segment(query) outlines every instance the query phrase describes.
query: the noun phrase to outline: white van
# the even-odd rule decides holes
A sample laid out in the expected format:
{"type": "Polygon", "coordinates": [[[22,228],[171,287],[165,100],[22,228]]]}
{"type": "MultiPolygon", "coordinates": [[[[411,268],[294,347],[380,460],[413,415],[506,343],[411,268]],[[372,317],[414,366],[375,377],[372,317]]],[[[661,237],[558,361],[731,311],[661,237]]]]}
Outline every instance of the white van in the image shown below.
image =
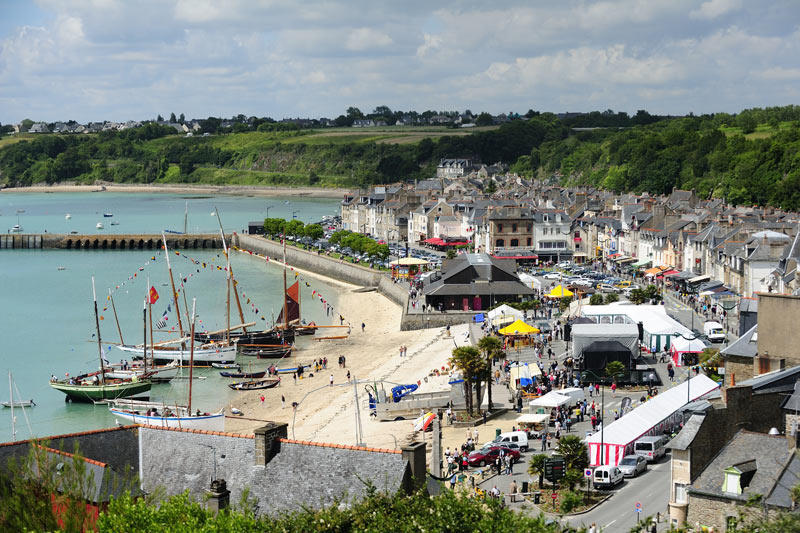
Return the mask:
{"type": "Polygon", "coordinates": [[[648,462],[656,461],[666,454],[666,445],[670,438],[666,436],[651,436],[638,439],[634,444],[634,454],[642,456],[647,459],[648,462]]]}
{"type": "Polygon", "coordinates": [[[526,431],[514,431],[510,432],[502,433],[491,442],[496,444],[505,443],[513,443],[519,446],[520,450],[524,452],[528,450],[528,436],[526,431]]]}
{"type": "Polygon", "coordinates": [[[719,322],[713,321],[708,321],[704,323],[704,333],[707,338],[713,343],[724,342],[726,337],[724,332],[723,327],[719,322]]]}
{"type": "Polygon", "coordinates": [[[619,467],[606,465],[595,468],[592,478],[594,487],[597,489],[606,488],[612,488],[623,482],[624,476],[619,467]]]}

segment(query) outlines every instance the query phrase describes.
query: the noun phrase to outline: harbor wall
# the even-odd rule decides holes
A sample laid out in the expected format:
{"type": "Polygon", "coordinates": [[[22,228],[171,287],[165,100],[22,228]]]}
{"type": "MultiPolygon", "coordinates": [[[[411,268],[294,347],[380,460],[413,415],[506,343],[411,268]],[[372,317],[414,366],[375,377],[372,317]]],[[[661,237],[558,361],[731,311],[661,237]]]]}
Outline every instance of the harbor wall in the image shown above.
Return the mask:
{"type": "MultiPolygon", "coordinates": [[[[12,234],[0,235],[0,249],[43,249],[141,250],[162,249],[162,236],[158,234],[47,234],[12,234]]],[[[222,241],[219,234],[167,234],[166,239],[169,247],[176,249],[222,249],[222,241]]],[[[229,240],[231,236],[225,236],[229,240]]]]}
{"type": "MultiPolygon", "coordinates": [[[[421,313],[408,313],[408,285],[404,283],[394,283],[388,274],[327,256],[316,252],[300,249],[293,246],[286,246],[286,258],[289,265],[363,287],[374,287],[378,292],[403,309],[400,327],[402,331],[451,326],[472,321],[473,312],[421,313]]],[[[281,261],[283,254],[283,246],[278,242],[258,236],[235,234],[234,243],[241,248],[262,254],[281,261]]]]}

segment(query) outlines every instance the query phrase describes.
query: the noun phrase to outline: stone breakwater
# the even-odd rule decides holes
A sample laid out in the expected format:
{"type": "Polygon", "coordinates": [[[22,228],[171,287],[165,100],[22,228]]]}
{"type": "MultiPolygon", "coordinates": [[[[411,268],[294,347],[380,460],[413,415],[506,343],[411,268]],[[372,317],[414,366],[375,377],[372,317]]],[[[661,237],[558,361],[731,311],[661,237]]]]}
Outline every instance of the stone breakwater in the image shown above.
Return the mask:
{"type": "MultiPolygon", "coordinates": [[[[62,249],[125,250],[162,249],[162,236],[158,234],[109,234],[105,235],[91,234],[12,234],[0,235],[0,249],[62,249]]],[[[222,249],[222,241],[219,234],[166,234],[168,247],[178,249],[222,249]]],[[[230,241],[232,235],[227,235],[225,240],[230,241]]]]}

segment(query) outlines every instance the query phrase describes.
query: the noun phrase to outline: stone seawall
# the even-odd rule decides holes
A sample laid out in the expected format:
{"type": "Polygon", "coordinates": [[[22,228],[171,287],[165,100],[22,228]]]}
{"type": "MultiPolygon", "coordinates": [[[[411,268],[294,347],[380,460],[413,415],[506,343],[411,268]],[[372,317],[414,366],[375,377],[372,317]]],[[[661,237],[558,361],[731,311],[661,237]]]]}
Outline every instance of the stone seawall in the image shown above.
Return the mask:
{"type": "MultiPolygon", "coordinates": [[[[162,235],[156,234],[47,234],[12,234],[0,235],[0,249],[24,249],[113,250],[149,250],[162,248],[162,235]]],[[[190,249],[215,249],[222,248],[222,241],[219,234],[167,234],[166,238],[169,248],[190,249]]],[[[230,240],[230,235],[225,238],[230,240]]]]}
{"type": "MultiPolygon", "coordinates": [[[[401,331],[414,330],[460,324],[471,321],[474,313],[455,312],[422,314],[418,313],[407,314],[408,300],[408,289],[405,283],[393,283],[389,275],[378,271],[291,246],[286,246],[287,264],[359,286],[376,288],[378,292],[403,309],[400,327],[401,331]]],[[[256,236],[236,234],[234,243],[239,247],[280,260],[283,253],[283,247],[279,242],[256,236]]]]}

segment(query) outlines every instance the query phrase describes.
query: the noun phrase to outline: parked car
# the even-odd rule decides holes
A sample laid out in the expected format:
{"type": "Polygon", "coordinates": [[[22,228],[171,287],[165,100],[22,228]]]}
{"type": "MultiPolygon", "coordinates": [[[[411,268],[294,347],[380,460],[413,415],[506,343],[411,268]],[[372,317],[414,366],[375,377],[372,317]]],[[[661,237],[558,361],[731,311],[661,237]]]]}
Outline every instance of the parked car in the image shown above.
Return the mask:
{"type": "Polygon", "coordinates": [[[561,279],[561,274],[556,272],[550,272],[542,276],[545,278],[543,279],[552,280],[557,280],[561,279]]]}
{"type": "Polygon", "coordinates": [[[595,489],[612,488],[623,482],[624,476],[618,467],[612,466],[599,466],[594,470],[592,479],[595,489]]]}
{"type": "Polygon", "coordinates": [[[643,456],[637,455],[626,455],[620,462],[618,466],[624,477],[635,477],[639,474],[646,471],[647,467],[647,461],[643,456]]]}
{"type": "Polygon", "coordinates": [[[615,287],[607,283],[601,283],[597,285],[597,289],[600,291],[607,292],[616,292],[617,290],[615,287]]]}
{"type": "Polygon", "coordinates": [[[504,451],[504,455],[509,455],[515,463],[520,457],[520,452],[509,447],[503,446],[493,446],[488,448],[474,451],[469,454],[468,459],[469,466],[484,466],[493,463],[496,458],[499,454],[501,449],[504,451]]]}

